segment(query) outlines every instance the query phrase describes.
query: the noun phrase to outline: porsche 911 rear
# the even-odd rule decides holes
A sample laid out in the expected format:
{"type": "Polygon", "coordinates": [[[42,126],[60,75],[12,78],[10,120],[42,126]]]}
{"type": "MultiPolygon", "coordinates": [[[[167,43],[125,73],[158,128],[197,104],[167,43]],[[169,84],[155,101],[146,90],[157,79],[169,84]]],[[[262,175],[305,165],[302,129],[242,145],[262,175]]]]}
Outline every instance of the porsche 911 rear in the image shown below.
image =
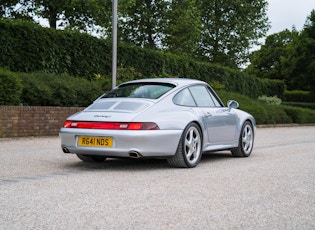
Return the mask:
{"type": "Polygon", "coordinates": [[[231,100],[226,107],[208,84],[201,81],[190,79],[164,79],[148,79],[136,80],[125,83],[102,95],[84,110],[68,117],[60,131],[61,143],[62,150],[66,153],[76,154],[82,161],[103,161],[108,157],[127,157],[138,158],[142,157],[165,158],[171,167],[197,167],[203,152],[222,150],[231,150],[232,155],[236,157],[247,157],[251,154],[254,142],[255,120],[250,114],[237,109],[238,105],[236,101],[231,100]]]}
{"type": "Polygon", "coordinates": [[[171,156],[175,154],[182,131],[181,129],[160,128],[154,121],[158,115],[154,112],[150,113],[151,108],[158,106],[161,97],[176,86],[170,83],[142,82],[133,82],[133,83],[122,85],[104,94],[88,107],[82,111],[69,117],[60,130],[61,146],[65,153],[72,153],[82,155],[87,158],[91,156],[126,157],[162,157],[171,156]]]}
{"type": "Polygon", "coordinates": [[[182,130],[160,130],[156,124],[152,122],[101,122],[71,121],[67,120],[64,124],[60,131],[61,143],[61,147],[65,153],[70,153],[88,155],[97,155],[111,157],[165,157],[174,155],[182,132],[182,130]]]}

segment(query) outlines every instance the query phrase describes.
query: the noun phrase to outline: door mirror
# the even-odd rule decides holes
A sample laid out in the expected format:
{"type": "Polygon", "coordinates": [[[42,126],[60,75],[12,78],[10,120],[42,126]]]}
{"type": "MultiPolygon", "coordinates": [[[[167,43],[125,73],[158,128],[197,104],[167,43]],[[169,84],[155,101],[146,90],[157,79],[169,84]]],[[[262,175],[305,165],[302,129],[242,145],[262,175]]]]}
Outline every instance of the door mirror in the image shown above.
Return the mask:
{"type": "Polygon", "coordinates": [[[231,109],[231,108],[236,109],[239,107],[239,103],[237,101],[233,100],[229,100],[227,103],[228,108],[231,109]]]}

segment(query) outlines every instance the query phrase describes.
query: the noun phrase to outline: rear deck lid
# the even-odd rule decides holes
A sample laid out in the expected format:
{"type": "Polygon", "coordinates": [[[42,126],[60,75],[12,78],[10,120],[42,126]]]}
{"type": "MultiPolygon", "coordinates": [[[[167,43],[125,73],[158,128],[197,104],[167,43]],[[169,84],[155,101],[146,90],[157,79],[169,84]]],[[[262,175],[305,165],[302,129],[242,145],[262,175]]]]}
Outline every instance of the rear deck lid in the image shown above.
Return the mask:
{"type": "Polygon", "coordinates": [[[154,104],[152,101],[144,99],[131,99],[127,100],[125,99],[123,100],[115,98],[117,99],[100,99],[96,101],[80,113],[75,114],[68,119],[87,121],[126,121],[126,122],[130,121],[140,113],[148,108],[154,104]]]}

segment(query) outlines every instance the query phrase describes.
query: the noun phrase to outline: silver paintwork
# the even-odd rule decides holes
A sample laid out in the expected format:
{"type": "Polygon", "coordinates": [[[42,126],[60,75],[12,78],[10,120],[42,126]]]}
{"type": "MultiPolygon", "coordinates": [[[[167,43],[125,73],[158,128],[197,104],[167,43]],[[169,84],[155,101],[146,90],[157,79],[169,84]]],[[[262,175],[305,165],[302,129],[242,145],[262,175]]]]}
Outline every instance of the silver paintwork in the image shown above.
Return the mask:
{"type": "Polygon", "coordinates": [[[66,147],[70,153],[90,155],[102,155],[110,157],[129,157],[131,152],[137,152],[143,157],[167,157],[175,154],[181,136],[185,127],[192,122],[197,123],[202,131],[202,152],[229,149],[238,147],[242,126],[246,120],[250,121],[253,127],[251,134],[247,129],[243,133],[243,144],[247,147],[253,144],[253,141],[256,124],[254,119],[250,114],[235,108],[239,105],[234,102],[229,102],[230,107],[224,107],[221,101],[212,89],[207,83],[201,81],[189,79],[171,78],[164,78],[162,79],[144,79],[131,82],[139,82],[171,83],[177,86],[157,99],[133,98],[103,98],[99,97],[96,101],[84,110],[69,117],[67,120],[84,121],[110,121],[129,122],[133,121],[140,122],[154,122],[159,126],[160,130],[141,130],[137,131],[123,130],[104,130],[65,128],[61,128],[59,133],[61,140],[61,144],[62,148],[66,147]],[[218,107],[199,107],[176,105],[173,101],[174,96],[182,90],[195,85],[201,85],[207,87],[211,92],[213,97],[217,98],[218,107]],[[83,147],[77,146],[77,139],[79,135],[91,136],[113,137],[113,148],[83,147]]]}

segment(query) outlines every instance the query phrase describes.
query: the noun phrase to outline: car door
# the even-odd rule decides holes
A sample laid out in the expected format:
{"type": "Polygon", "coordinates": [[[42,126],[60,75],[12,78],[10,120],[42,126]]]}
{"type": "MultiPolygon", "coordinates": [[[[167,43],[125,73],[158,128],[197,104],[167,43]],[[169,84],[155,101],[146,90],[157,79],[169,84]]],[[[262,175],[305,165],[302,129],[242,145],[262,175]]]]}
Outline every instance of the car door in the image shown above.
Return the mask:
{"type": "Polygon", "coordinates": [[[204,116],[204,123],[207,130],[208,137],[208,141],[212,144],[229,144],[234,142],[236,131],[236,120],[237,122],[236,116],[231,110],[227,108],[222,106],[222,105],[217,99],[213,93],[211,89],[203,85],[194,86],[190,87],[190,91],[194,98],[198,107],[201,109],[204,116]]]}

